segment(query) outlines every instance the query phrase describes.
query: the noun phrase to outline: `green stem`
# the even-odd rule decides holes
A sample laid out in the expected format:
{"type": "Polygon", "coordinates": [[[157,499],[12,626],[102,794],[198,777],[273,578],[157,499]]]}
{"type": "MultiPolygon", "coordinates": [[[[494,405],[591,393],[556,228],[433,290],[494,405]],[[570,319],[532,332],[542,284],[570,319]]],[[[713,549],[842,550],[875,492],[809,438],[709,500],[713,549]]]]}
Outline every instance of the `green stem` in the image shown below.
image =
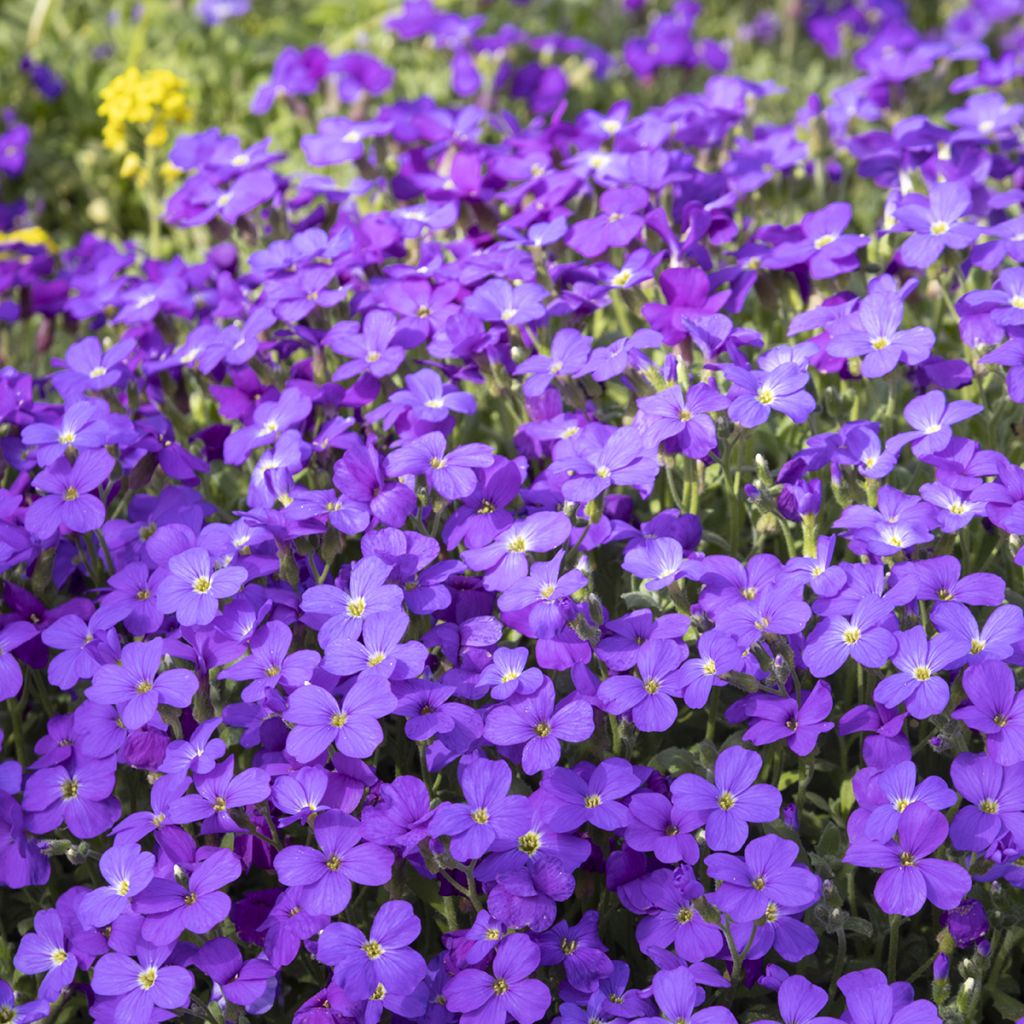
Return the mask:
{"type": "Polygon", "coordinates": [[[899,933],[901,921],[901,916],[893,914],[889,916],[890,924],[889,932],[888,965],[887,971],[890,982],[893,982],[897,980],[896,974],[898,962],[900,939],[899,933]]]}

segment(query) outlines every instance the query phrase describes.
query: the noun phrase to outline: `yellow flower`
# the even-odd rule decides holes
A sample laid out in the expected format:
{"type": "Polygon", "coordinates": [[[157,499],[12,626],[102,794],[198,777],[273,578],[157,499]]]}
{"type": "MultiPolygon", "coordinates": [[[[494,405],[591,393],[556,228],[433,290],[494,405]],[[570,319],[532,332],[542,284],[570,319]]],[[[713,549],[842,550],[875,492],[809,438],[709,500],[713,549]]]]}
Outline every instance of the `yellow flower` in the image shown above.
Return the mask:
{"type": "Polygon", "coordinates": [[[101,102],[97,111],[105,120],[103,131],[103,142],[105,147],[115,152],[125,152],[128,148],[129,126],[136,126],[143,134],[143,145],[148,148],[161,148],[169,142],[171,125],[186,123],[192,115],[188,104],[185,81],[169,70],[159,69],[144,72],[133,65],[117,76],[100,90],[101,102]]]}
{"type": "Polygon", "coordinates": [[[52,252],[56,252],[58,248],[46,230],[38,226],[32,226],[18,229],[9,232],[0,232],[0,248],[18,245],[44,247],[52,252]]]}

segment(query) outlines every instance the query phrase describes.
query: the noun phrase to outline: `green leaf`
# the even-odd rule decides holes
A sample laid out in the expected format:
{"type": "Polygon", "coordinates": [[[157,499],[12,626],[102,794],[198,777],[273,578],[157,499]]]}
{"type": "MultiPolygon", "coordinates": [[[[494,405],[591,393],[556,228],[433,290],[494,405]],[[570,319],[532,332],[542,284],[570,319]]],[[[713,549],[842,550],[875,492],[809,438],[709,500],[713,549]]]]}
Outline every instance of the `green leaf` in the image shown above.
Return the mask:
{"type": "Polygon", "coordinates": [[[704,776],[704,770],[695,755],[688,749],[676,747],[670,747],[658,752],[648,763],[651,767],[668,776],[678,775],[686,772],[704,776]]]}

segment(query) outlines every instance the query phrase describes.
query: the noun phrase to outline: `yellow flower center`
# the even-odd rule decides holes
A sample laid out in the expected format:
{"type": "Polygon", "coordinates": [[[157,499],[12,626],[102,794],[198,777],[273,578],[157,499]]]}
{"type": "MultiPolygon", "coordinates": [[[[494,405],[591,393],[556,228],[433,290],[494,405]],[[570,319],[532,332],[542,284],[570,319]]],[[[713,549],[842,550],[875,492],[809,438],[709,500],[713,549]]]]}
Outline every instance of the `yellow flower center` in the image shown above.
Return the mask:
{"type": "Polygon", "coordinates": [[[138,973],[137,980],[140,988],[147,990],[151,989],[156,983],[158,972],[156,967],[152,966],[138,973]]]}

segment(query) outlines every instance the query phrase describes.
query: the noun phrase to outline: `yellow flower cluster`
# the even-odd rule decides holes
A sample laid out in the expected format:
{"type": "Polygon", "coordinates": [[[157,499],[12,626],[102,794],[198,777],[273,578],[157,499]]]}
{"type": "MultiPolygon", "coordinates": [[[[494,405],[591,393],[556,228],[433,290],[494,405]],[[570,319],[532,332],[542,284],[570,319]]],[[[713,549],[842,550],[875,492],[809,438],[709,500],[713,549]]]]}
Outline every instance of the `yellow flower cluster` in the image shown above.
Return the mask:
{"type": "Polygon", "coordinates": [[[144,133],[143,146],[154,149],[167,144],[170,137],[170,126],[187,122],[191,113],[187,100],[185,81],[171,71],[164,69],[145,71],[133,66],[116,77],[100,91],[101,103],[97,111],[105,120],[103,131],[103,143],[109,150],[125,154],[129,148],[129,126],[135,126],[144,133]]]}
{"type": "Polygon", "coordinates": [[[34,247],[44,247],[53,252],[57,252],[57,247],[46,230],[38,226],[31,226],[7,232],[0,232],[0,248],[4,248],[19,245],[34,247]]]}

